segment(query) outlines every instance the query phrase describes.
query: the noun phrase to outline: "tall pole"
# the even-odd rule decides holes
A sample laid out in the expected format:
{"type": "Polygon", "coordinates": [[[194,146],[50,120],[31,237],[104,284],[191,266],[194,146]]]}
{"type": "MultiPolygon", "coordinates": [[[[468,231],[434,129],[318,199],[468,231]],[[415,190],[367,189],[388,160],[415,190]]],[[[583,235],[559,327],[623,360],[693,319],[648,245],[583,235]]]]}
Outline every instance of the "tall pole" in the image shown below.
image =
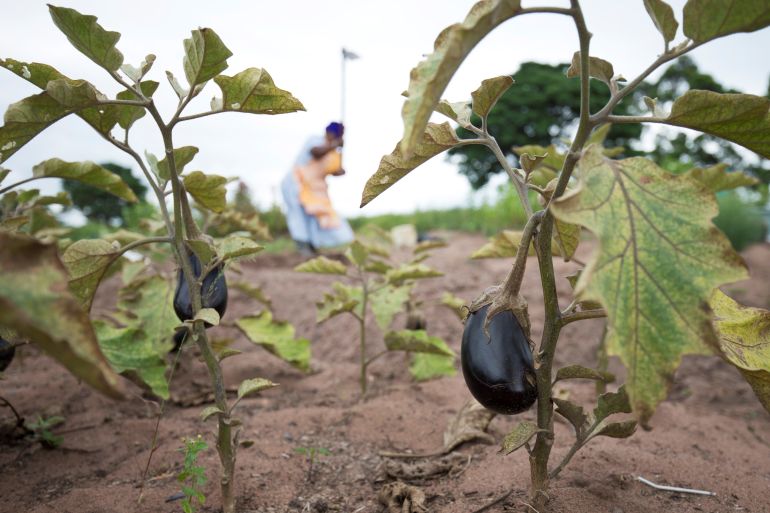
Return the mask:
{"type": "Polygon", "coordinates": [[[340,119],[340,123],[344,124],[345,114],[346,92],[346,68],[347,52],[343,47],[341,54],[341,96],[340,119]]]}

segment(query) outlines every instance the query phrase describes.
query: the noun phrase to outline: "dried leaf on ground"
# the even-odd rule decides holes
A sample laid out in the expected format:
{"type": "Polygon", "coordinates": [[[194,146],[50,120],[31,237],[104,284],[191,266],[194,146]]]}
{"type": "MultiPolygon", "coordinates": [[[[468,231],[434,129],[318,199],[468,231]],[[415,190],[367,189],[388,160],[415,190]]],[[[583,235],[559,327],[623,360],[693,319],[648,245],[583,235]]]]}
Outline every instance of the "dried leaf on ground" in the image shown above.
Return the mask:
{"type": "Polygon", "coordinates": [[[453,450],[460,445],[466,442],[476,440],[481,440],[490,444],[494,443],[494,438],[486,432],[491,421],[497,414],[487,409],[473,399],[469,399],[454,418],[450,420],[444,434],[444,452],[447,453],[453,450]]]}

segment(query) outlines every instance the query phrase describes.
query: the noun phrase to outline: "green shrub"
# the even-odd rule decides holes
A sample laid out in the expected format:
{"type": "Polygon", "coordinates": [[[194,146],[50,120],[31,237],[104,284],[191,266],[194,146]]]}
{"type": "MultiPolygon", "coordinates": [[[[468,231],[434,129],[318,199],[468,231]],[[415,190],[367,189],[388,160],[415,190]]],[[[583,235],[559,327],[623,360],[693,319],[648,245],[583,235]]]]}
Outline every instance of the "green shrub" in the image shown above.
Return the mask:
{"type": "Polygon", "coordinates": [[[735,191],[727,191],[717,196],[720,211],[718,216],[714,219],[714,224],[727,235],[735,249],[739,251],[752,244],[765,241],[768,234],[768,226],[760,209],[754,204],[743,201],[735,191]]]}

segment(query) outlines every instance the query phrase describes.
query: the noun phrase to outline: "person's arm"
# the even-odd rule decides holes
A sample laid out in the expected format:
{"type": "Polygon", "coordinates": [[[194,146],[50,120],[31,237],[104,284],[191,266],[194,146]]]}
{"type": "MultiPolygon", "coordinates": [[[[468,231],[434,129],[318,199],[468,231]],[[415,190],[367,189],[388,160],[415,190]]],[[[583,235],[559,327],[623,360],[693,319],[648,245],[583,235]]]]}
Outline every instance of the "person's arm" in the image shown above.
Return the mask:
{"type": "Polygon", "coordinates": [[[310,152],[313,158],[320,159],[326,155],[326,154],[334,149],[343,145],[343,142],[341,138],[337,138],[323,145],[318,146],[311,148],[310,152]]]}
{"type": "Polygon", "coordinates": [[[330,173],[334,176],[341,176],[346,174],[346,171],[343,169],[339,169],[339,170],[332,173],[330,173]]]}

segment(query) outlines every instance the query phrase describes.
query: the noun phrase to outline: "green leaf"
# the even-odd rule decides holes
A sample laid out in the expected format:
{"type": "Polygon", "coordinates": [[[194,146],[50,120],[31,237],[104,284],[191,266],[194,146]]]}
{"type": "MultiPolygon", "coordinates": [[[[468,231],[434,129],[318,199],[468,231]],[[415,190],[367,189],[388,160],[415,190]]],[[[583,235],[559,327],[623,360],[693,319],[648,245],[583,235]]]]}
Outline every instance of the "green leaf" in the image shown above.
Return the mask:
{"type": "Polygon", "coordinates": [[[96,320],[94,326],[101,349],[114,370],[129,377],[137,377],[151,389],[153,393],[164,399],[169,399],[169,390],[165,374],[166,368],[163,353],[159,354],[158,349],[142,330],[134,327],[124,328],[114,327],[102,321],[96,320]]]}
{"type": "Polygon", "coordinates": [[[708,302],[714,313],[714,323],[718,337],[712,347],[721,357],[738,369],[750,385],[766,410],[770,413],[770,311],[742,306],[716,288],[708,302]]]}
{"type": "MultiPolygon", "coordinates": [[[[541,165],[555,172],[559,172],[563,166],[566,155],[561,153],[557,150],[555,145],[552,144],[547,147],[536,145],[527,145],[515,147],[512,150],[520,157],[525,154],[534,155],[546,155],[546,158],[541,161],[541,165]]],[[[537,182],[530,180],[531,182],[543,187],[557,175],[554,174],[537,182]]],[[[541,167],[538,171],[542,171],[541,167]]]]}
{"type": "Polygon", "coordinates": [[[265,248],[252,240],[252,239],[240,236],[228,236],[218,244],[218,251],[223,261],[240,258],[256,254],[265,248]]]}
{"type": "Polygon", "coordinates": [[[596,420],[601,421],[613,414],[622,413],[631,413],[632,409],[631,402],[626,390],[626,385],[621,385],[617,392],[608,392],[600,395],[596,406],[593,412],[596,420]]]}
{"type": "MultiPolygon", "coordinates": [[[[582,268],[565,277],[568,281],[573,291],[577,285],[579,278],[582,273],[582,268]]],[[[586,310],[595,309],[599,309],[603,307],[599,302],[593,301],[587,300],[589,301],[581,301],[577,304],[580,305],[582,309],[586,310]]]]}
{"type": "Polygon", "coordinates": [[[240,398],[260,392],[260,391],[276,387],[279,385],[269,380],[262,378],[254,378],[245,380],[238,386],[237,397],[240,398]]]}
{"type": "Polygon", "coordinates": [[[679,25],[674,15],[673,10],[664,0],[644,0],[644,6],[656,27],[663,37],[666,43],[670,43],[675,37],[679,25]]]}
{"type": "MultiPolygon", "coordinates": [[[[522,232],[511,230],[503,230],[496,235],[490,238],[486,244],[474,252],[470,258],[474,259],[495,258],[507,258],[516,256],[521,240],[522,232]]],[[[529,252],[530,255],[534,255],[534,248],[530,245],[529,252]]]]}
{"type": "Polygon", "coordinates": [[[466,306],[466,302],[461,298],[454,295],[449,292],[444,292],[441,297],[441,304],[445,306],[454,312],[460,320],[464,320],[467,311],[466,306]]]}
{"type": "Polygon", "coordinates": [[[363,267],[367,262],[369,251],[361,242],[354,240],[346,250],[345,255],[350,262],[357,267],[363,267]]]}
{"type": "Polygon", "coordinates": [[[610,423],[601,423],[599,427],[591,434],[591,438],[598,436],[605,436],[615,438],[626,438],[632,436],[636,430],[637,424],[636,420],[610,423]]]}
{"type": "Polygon", "coordinates": [[[447,247],[448,245],[446,241],[439,239],[430,239],[418,243],[413,250],[413,254],[415,255],[435,249],[440,248],[447,247]]]}
{"type": "Polygon", "coordinates": [[[8,175],[11,171],[10,169],[0,168],[0,183],[4,182],[3,181],[8,175]]]}
{"type": "Polygon", "coordinates": [[[276,87],[271,77],[266,70],[257,68],[249,68],[232,77],[221,75],[215,77],[214,81],[220,88],[222,92],[222,110],[258,114],[280,114],[306,110],[302,103],[289,92],[276,87]]]}
{"type": "Polygon", "coordinates": [[[205,422],[209,418],[214,415],[225,414],[222,410],[215,406],[208,406],[201,411],[200,415],[201,421],[205,422]]]}
{"type": "Polygon", "coordinates": [[[197,203],[207,209],[218,213],[224,211],[226,204],[226,191],[225,186],[227,179],[218,175],[207,175],[200,171],[194,171],[184,176],[183,181],[186,191],[195,199],[197,203]]]}
{"type": "Polygon", "coordinates": [[[68,290],[68,278],[66,270],[58,257],[56,245],[45,245],[33,238],[0,231],[0,325],[12,330],[31,341],[62,364],[76,376],[99,391],[111,397],[122,398],[122,392],[118,377],[111,368],[99,348],[94,330],[88,316],[68,290]]]}
{"type": "Polygon", "coordinates": [[[33,176],[39,178],[47,177],[52,178],[59,178],[77,181],[97,188],[130,202],[137,202],[138,198],[127,184],[116,174],[90,161],[82,162],[67,162],[54,157],[33,167],[33,176]]]}
{"type": "Polygon", "coordinates": [[[412,353],[409,369],[410,373],[416,381],[425,381],[436,378],[443,377],[451,377],[456,375],[456,370],[454,364],[455,357],[425,353],[412,353]]]}
{"type": "Polygon", "coordinates": [[[559,249],[558,253],[562,256],[565,262],[571,260],[580,242],[581,228],[577,225],[556,220],[554,226],[553,240],[559,249]]]}
{"type": "Polygon", "coordinates": [[[197,240],[187,240],[186,244],[204,265],[208,264],[211,260],[217,256],[216,248],[206,240],[199,239],[197,240]]]}
{"type": "MultiPolygon", "coordinates": [[[[124,129],[129,129],[137,120],[142,118],[146,114],[146,110],[142,107],[122,106],[112,106],[117,108],[117,123],[124,129]]],[[[160,84],[155,81],[145,81],[140,83],[140,87],[143,94],[147,97],[152,97],[160,84]]],[[[122,100],[132,100],[137,101],[142,99],[136,93],[130,90],[124,90],[116,95],[116,98],[122,100]]]]}
{"type": "MultiPolygon", "coordinates": [[[[46,87],[46,92],[61,105],[68,109],[78,110],[99,105],[103,102],[108,101],[107,97],[96,89],[94,85],[84,80],[74,80],[66,78],[49,81],[46,87]]],[[[109,129],[118,121],[115,119],[109,129]]],[[[104,108],[111,107],[105,104],[104,108]]]]}
{"type": "Polygon", "coordinates": [[[159,275],[152,274],[147,276],[141,275],[119,291],[117,310],[113,317],[124,325],[141,329],[159,354],[164,356],[170,348],[172,336],[179,322],[173,308],[173,297],[175,284],[159,275]]]}
{"type": "Polygon", "coordinates": [[[316,322],[321,323],[340,314],[350,312],[360,317],[361,313],[361,299],[363,296],[363,291],[361,287],[349,287],[337,282],[333,286],[334,294],[325,293],[321,301],[316,303],[317,311],[316,322]]]}
{"type": "Polygon", "coordinates": [[[688,0],[684,8],[683,25],[684,35],[689,38],[695,43],[700,43],[730,34],[741,32],[752,32],[770,25],[770,6],[766,0],[688,0]]]}
{"type": "Polygon", "coordinates": [[[709,91],[690,90],[673,103],[669,117],[656,120],[663,123],[697,130],[720,137],[745,147],[766,158],[770,158],[770,138],[766,136],[770,128],[770,99],[764,97],[745,94],[722,94],[709,91]]]}
{"type": "Polygon", "coordinates": [[[414,280],[430,278],[443,276],[444,274],[423,264],[402,264],[402,265],[387,272],[385,278],[389,283],[397,285],[409,280],[414,280]]]}
{"type": "Polygon", "coordinates": [[[45,92],[31,96],[9,106],[5,114],[5,123],[0,128],[0,163],[4,162],[28,142],[50,125],[68,115],[71,111],[62,106],[45,92]]]}
{"type": "Polygon", "coordinates": [[[98,24],[95,16],[81,14],[73,9],[49,5],[49,11],[55,24],[65,35],[74,47],[97,64],[109,71],[118,71],[123,62],[123,54],[114,47],[121,36],[118,32],[106,31],[98,24]]]}
{"type": "Polygon", "coordinates": [[[414,169],[431,158],[455,146],[460,142],[451,126],[447,122],[440,124],[428,123],[420,140],[414,143],[414,147],[408,158],[401,150],[403,142],[398,143],[392,153],[381,158],[377,171],[370,177],[365,185],[362,196],[361,207],[363,207],[414,169]]]}
{"type": "Polygon", "coordinates": [[[241,318],[236,321],[237,326],[251,342],[260,345],[272,353],[298,369],[305,371],[309,370],[310,352],[310,342],[303,338],[295,339],[295,331],[293,326],[289,323],[273,320],[272,315],[269,311],[263,311],[258,314],[241,318]]]}
{"type": "Polygon", "coordinates": [[[183,60],[183,65],[188,84],[192,87],[212,79],[227,68],[227,59],[232,56],[232,52],[227,48],[216,33],[211,28],[203,28],[191,31],[191,38],[184,41],[185,56],[183,60]]]}
{"type": "Polygon", "coordinates": [[[125,63],[119,68],[132,82],[137,83],[147,74],[152,67],[156,59],[155,54],[148,54],[140,64],[138,68],[136,68],[130,64],[125,63]]]}
{"type": "Polygon", "coordinates": [[[752,186],[758,184],[759,180],[741,171],[728,172],[726,164],[718,164],[707,168],[694,168],[688,171],[686,175],[706,186],[711,192],[717,192],[742,187],[752,186]]]}
{"type": "Polygon", "coordinates": [[[425,330],[401,330],[386,333],[385,338],[385,345],[389,351],[399,351],[434,354],[454,357],[456,355],[441,338],[433,336],[429,336],[425,330]]]}
{"type": "Polygon", "coordinates": [[[202,308],[195,314],[194,321],[203,321],[214,326],[219,325],[220,319],[220,315],[215,309],[211,308],[202,308]]]}
{"type": "MultiPolygon", "coordinates": [[[[198,147],[190,146],[184,146],[173,150],[174,159],[176,170],[178,175],[181,175],[186,165],[190,163],[199,151],[198,147]]],[[[157,162],[157,173],[159,177],[165,180],[169,180],[171,177],[168,160],[165,156],[161,161],[157,162]]]]}
{"type": "MultiPolygon", "coordinates": [[[[589,56],[589,76],[600,80],[609,85],[614,74],[614,70],[612,64],[605,60],[595,57],[589,56]]],[[[566,72],[566,77],[571,78],[580,77],[580,68],[581,52],[577,51],[573,55],[572,61],[570,66],[566,72]]]]}
{"type": "Polygon", "coordinates": [[[484,37],[500,24],[518,14],[521,10],[520,0],[482,0],[473,6],[463,22],[449,26],[441,32],[434,43],[434,52],[421,62],[411,71],[407,97],[402,110],[402,117],[404,121],[404,133],[400,145],[400,154],[404,160],[411,160],[413,153],[419,153],[420,140],[424,140],[423,133],[430,117],[450,80],[465,58],[484,37]]]}
{"type": "Polygon", "coordinates": [[[320,256],[307,261],[295,267],[294,271],[320,274],[347,275],[347,267],[342,263],[336,260],[332,260],[324,256],[320,256]]]}
{"type": "Polygon", "coordinates": [[[369,297],[369,301],[371,309],[374,314],[377,325],[384,331],[388,329],[395,315],[403,310],[404,303],[409,299],[412,288],[411,284],[401,286],[385,286],[371,293],[369,297]]]}
{"type": "Polygon", "coordinates": [[[741,279],[747,274],[744,265],[725,237],[710,222],[719,212],[714,197],[699,183],[686,176],[670,174],[647,159],[635,158],[618,161],[606,159],[598,146],[593,145],[585,152],[578,164],[580,186],[551,204],[554,215],[561,220],[581,225],[595,233],[599,240],[599,248],[580,277],[575,291],[577,300],[595,300],[605,306],[608,316],[607,346],[610,353],[619,356],[628,368],[627,384],[634,408],[643,421],[649,419],[658,403],[665,398],[673,376],[683,354],[703,351],[703,341],[714,337],[707,311],[701,307],[715,286],[741,279]]]}
{"type": "Polygon", "coordinates": [[[511,76],[506,75],[484,80],[483,80],[480,87],[472,93],[472,111],[482,118],[486,117],[503,94],[513,85],[514,81],[511,76]]]}
{"type": "Polygon", "coordinates": [[[472,126],[471,119],[472,114],[471,101],[451,102],[441,99],[438,104],[435,111],[444,115],[456,122],[461,126],[465,128],[472,126]]]}
{"type": "Polygon", "coordinates": [[[540,431],[536,423],[528,421],[523,421],[518,423],[510,433],[506,435],[501,445],[500,451],[508,455],[522,447],[540,431]]]}
{"type": "Polygon", "coordinates": [[[260,287],[244,281],[239,281],[235,282],[231,282],[230,287],[239,291],[264,305],[269,309],[272,307],[272,302],[260,287]]]}
{"type": "Polygon", "coordinates": [[[571,423],[575,430],[576,436],[580,439],[584,437],[591,426],[591,421],[588,414],[584,410],[582,406],[565,399],[560,399],[553,396],[552,401],[556,407],[555,411],[571,423]]]}
{"type": "Polygon", "coordinates": [[[561,380],[574,379],[588,379],[597,381],[601,381],[605,383],[610,383],[615,380],[615,376],[611,373],[599,371],[579,365],[569,365],[558,370],[555,377],[554,382],[561,380]]]}
{"type": "Polygon", "coordinates": [[[90,310],[95,293],[110,264],[114,262],[119,254],[119,247],[100,239],[89,240],[85,239],[76,242],[67,247],[62,257],[62,261],[67,269],[69,276],[69,289],[80,301],[81,305],[86,312],[90,310]]]}

